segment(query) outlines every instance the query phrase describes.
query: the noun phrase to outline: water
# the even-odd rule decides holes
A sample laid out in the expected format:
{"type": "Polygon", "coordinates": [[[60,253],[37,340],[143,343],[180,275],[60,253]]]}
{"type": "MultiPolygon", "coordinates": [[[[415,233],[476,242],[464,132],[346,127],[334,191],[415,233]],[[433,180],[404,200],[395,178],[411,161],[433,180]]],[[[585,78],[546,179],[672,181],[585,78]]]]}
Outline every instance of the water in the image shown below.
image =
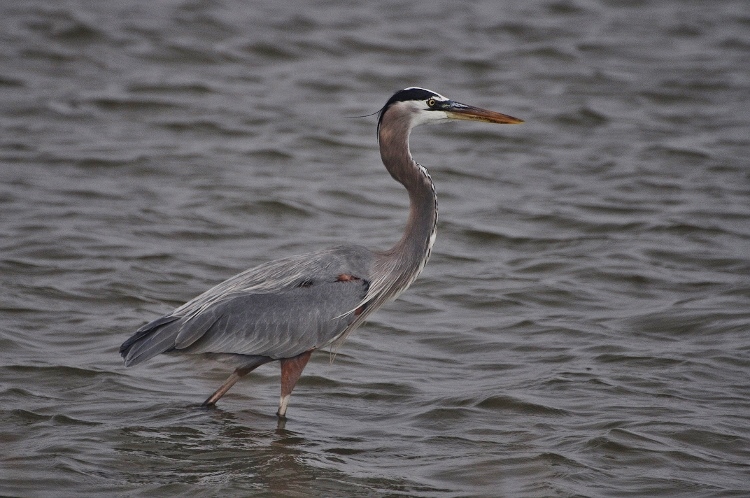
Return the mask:
{"type": "Polygon", "coordinates": [[[747,496],[750,492],[750,116],[750,15],[745,1],[588,0],[435,2],[290,2],[90,1],[4,2],[0,10],[0,286],[0,494],[27,496],[249,496],[747,496]],[[202,358],[167,357],[125,370],[116,349],[136,328],[235,273],[266,260],[349,241],[385,249],[397,239],[406,214],[407,196],[382,168],[375,140],[375,118],[348,118],[377,110],[394,90],[421,85],[459,100],[525,118],[526,125],[510,127],[463,123],[416,129],[411,149],[437,182],[441,219],[432,259],[415,285],[350,338],[331,364],[327,352],[316,353],[294,393],[286,425],[277,426],[278,366],[263,366],[234,388],[214,411],[197,406],[229,373],[229,366],[202,358]]]}

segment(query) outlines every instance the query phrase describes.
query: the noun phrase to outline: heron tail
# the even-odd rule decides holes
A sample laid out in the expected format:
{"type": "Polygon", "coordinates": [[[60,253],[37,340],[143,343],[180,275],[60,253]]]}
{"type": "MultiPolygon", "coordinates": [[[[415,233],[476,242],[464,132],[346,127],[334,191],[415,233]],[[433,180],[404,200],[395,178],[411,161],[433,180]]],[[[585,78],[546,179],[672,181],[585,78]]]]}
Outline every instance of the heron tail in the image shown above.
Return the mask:
{"type": "Polygon", "coordinates": [[[132,336],[121,345],[119,351],[125,362],[125,366],[135,365],[151,358],[157,355],[174,349],[176,338],[180,331],[180,325],[179,321],[181,317],[168,315],[160,318],[143,326],[132,336]]]}

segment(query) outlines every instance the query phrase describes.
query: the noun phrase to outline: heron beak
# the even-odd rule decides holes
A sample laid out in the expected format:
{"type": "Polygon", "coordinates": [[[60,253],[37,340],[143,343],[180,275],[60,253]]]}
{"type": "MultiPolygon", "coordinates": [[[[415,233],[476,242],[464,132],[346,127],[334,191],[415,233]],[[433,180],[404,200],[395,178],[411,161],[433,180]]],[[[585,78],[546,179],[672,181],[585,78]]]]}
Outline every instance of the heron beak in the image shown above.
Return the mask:
{"type": "Polygon", "coordinates": [[[484,109],[455,102],[451,102],[449,106],[444,110],[449,118],[454,119],[476,121],[501,124],[516,124],[523,123],[523,120],[504,114],[484,109]]]}

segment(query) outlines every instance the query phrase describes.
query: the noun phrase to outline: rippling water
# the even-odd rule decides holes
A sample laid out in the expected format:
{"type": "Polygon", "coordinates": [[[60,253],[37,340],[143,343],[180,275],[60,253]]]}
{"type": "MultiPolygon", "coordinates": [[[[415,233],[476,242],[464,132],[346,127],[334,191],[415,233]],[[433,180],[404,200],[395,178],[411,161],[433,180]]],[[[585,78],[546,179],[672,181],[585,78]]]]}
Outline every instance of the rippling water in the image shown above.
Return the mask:
{"type": "Polygon", "coordinates": [[[750,492],[750,71],[750,12],[745,1],[591,0],[428,2],[328,2],[146,1],[96,2],[4,2],[0,10],[0,285],[0,494],[31,496],[171,495],[400,496],[745,496],[750,492]],[[380,165],[373,119],[348,118],[376,111],[397,88],[422,85],[459,100],[519,116],[528,122],[516,128],[462,123],[415,130],[411,149],[436,180],[442,217],[432,259],[418,282],[349,339],[331,365],[328,353],[315,354],[292,398],[287,425],[277,427],[278,367],[262,367],[234,388],[215,411],[197,406],[226,376],[230,367],[202,358],[166,357],[126,371],[116,349],[136,328],[238,271],[270,259],[349,241],[385,249],[397,239],[406,214],[407,197],[380,165]]]}

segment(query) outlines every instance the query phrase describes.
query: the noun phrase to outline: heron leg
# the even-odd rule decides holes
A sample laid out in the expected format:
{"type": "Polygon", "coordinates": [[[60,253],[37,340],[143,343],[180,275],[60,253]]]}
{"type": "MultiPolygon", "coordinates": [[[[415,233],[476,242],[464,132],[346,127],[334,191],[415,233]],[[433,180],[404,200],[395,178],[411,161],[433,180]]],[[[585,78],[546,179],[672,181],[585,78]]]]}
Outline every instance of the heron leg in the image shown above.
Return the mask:
{"type": "Polygon", "coordinates": [[[238,367],[216,391],[207,399],[202,404],[203,407],[213,407],[216,403],[238,380],[258,367],[273,360],[271,358],[263,357],[258,357],[251,362],[241,367],[238,367]]]}
{"type": "Polygon", "coordinates": [[[301,354],[291,358],[280,359],[281,369],[281,395],[277,415],[284,419],[290,397],[293,390],[311,356],[312,350],[310,350],[301,354]]]}

